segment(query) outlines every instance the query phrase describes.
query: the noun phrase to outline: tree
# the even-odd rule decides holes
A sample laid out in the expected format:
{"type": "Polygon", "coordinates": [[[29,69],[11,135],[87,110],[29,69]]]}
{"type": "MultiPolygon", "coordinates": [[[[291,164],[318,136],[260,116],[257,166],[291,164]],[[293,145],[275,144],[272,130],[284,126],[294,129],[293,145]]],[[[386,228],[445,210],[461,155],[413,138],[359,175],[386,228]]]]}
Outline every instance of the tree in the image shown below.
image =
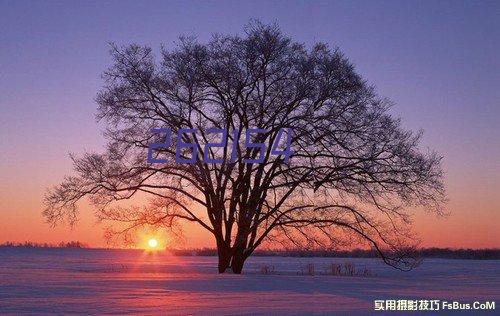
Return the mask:
{"type": "MultiPolygon", "coordinates": [[[[119,221],[127,225],[123,232],[145,225],[172,227],[181,220],[196,222],[213,235],[218,251],[220,273],[231,267],[234,273],[241,273],[245,261],[262,242],[286,242],[308,247],[330,247],[347,238],[366,240],[381,256],[386,263],[402,269],[411,267],[413,262],[400,251],[411,244],[410,211],[415,205],[440,214],[445,197],[439,156],[433,152],[422,152],[419,147],[420,134],[402,129],[400,122],[389,114],[390,102],[380,97],[355,71],[353,66],[339,50],[320,43],[309,49],[285,36],[276,25],[266,25],[256,22],[246,26],[244,36],[215,36],[205,45],[192,38],[182,38],[173,51],[162,49],[159,62],[150,48],[134,45],[119,47],[112,45],[111,52],[114,63],[104,74],[105,85],[97,95],[98,119],[106,122],[107,149],[104,154],[89,153],[73,159],[76,176],[69,177],[46,194],[44,215],[53,225],[64,219],[74,223],[78,215],[77,202],[86,196],[90,197],[100,219],[119,221]],[[177,139],[171,139],[171,146],[153,151],[153,158],[166,159],[164,164],[147,163],[148,144],[165,142],[165,135],[150,132],[159,127],[177,131],[181,129],[198,129],[197,133],[184,133],[179,141],[195,144],[197,161],[192,164],[175,163],[177,139]],[[268,144],[261,154],[261,148],[245,146],[244,135],[251,128],[263,129],[267,132],[252,134],[252,142],[272,144],[290,136],[292,154],[288,162],[268,144]],[[114,206],[116,201],[129,199],[139,194],[150,195],[151,203],[143,207],[114,206]],[[209,148],[210,156],[222,159],[224,163],[203,163],[203,144],[225,141],[226,146],[209,148]],[[209,132],[210,127],[228,131],[221,140],[220,133],[209,132]],[[257,159],[263,155],[263,163],[248,163],[244,159],[257,159]],[[238,154],[232,161],[230,143],[238,154]]],[[[194,150],[182,149],[181,156],[187,158],[194,150]]]]}

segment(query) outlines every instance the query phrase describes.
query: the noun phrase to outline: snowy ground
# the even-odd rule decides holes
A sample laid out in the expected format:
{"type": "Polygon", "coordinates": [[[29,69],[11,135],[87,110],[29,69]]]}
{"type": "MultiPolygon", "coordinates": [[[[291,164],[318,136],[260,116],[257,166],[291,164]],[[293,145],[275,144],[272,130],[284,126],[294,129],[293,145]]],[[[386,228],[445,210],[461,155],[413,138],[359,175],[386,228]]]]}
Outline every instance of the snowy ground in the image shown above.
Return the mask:
{"type": "MultiPolygon", "coordinates": [[[[150,254],[139,251],[113,250],[37,249],[0,249],[0,314],[41,313],[119,314],[128,313],[153,314],[285,314],[290,315],[317,314],[374,314],[374,300],[397,299],[434,299],[465,302],[493,300],[500,304],[500,261],[448,260],[441,259],[425,260],[422,266],[410,272],[399,272],[374,259],[256,257],[249,260],[243,275],[217,275],[215,257],[176,257],[165,254],[150,254]],[[367,267],[377,276],[357,277],[322,275],[297,275],[309,262],[314,264],[316,274],[323,272],[327,264],[353,262],[357,268],[367,267]],[[263,265],[274,268],[278,274],[264,275],[259,271],[263,265]]],[[[485,314],[499,314],[500,305],[496,310],[485,314]]],[[[449,314],[445,310],[438,314],[449,314]]]]}

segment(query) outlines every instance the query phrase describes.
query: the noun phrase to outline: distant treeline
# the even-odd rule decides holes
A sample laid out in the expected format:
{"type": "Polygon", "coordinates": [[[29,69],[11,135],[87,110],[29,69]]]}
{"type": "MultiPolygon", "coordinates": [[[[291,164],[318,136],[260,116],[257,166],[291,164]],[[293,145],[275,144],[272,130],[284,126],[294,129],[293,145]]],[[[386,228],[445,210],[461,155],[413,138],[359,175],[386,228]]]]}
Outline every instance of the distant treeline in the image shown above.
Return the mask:
{"type": "MultiPolygon", "coordinates": [[[[459,259],[490,260],[494,259],[496,260],[500,259],[500,249],[461,249],[439,248],[424,248],[410,251],[409,254],[415,257],[434,258],[459,259]]],[[[257,250],[251,255],[256,256],[273,256],[296,257],[311,257],[366,258],[374,258],[379,256],[375,250],[354,249],[352,250],[257,250]]],[[[169,251],[175,255],[182,256],[217,256],[217,250],[210,248],[201,248],[203,249],[171,250],[169,251]]]]}
{"type": "MultiPolygon", "coordinates": [[[[500,249],[461,249],[439,248],[423,248],[407,252],[412,256],[428,258],[463,259],[486,260],[500,260],[500,249]]],[[[374,258],[379,256],[375,250],[357,249],[352,250],[257,250],[251,255],[256,256],[271,256],[294,257],[320,257],[343,258],[374,258]]],[[[78,241],[71,241],[69,242],[61,242],[57,244],[51,243],[43,243],[27,242],[19,243],[7,242],[0,244],[0,248],[12,247],[29,248],[89,248],[87,245],[78,241]]],[[[217,256],[217,250],[213,248],[200,248],[198,249],[168,249],[169,252],[177,256],[217,256]]]]}
{"type": "Polygon", "coordinates": [[[9,247],[32,248],[89,248],[87,245],[78,241],[68,241],[70,242],[50,243],[43,243],[27,242],[17,243],[11,242],[7,242],[0,244],[0,247],[4,248],[9,247]]]}

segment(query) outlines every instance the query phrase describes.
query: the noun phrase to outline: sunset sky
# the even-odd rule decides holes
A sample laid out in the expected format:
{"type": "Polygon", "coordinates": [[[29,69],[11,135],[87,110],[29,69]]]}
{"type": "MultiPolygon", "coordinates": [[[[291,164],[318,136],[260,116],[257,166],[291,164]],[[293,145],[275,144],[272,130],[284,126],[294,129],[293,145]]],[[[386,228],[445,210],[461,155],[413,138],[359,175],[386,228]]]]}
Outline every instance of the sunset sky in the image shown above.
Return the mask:
{"type": "MultiPolygon", "coordinates": [[[[500,42],[500,3],[492,1],[458,3],[451,1],[413,1],[358,1],[354,2],[258,1],[247,2],[201,1],[177,3],[117,1],[72,3],[59,1],[36,2],[1,0],[0,8],[0,242],[15,241],[55,242],[77,240],[96,246],[104,246],[101,226],[96,226],[91,208],[82,204],[80,224],[72,230],[67,227],[50,228],[41,216],[43,194],[47,188],[57,184],[72,171],[69,152],[100,151],[105,142],[101,134],[103,126],[96,123],[94,116],[96,112],[95,95],[102,85],[100,75],[111,63],[108,43],[128,44],[133,42],[152,46],[157,52],[162,44],[171,48],[179,35],[196,35],[201,42],[209,39],[212,33],[236,34],[242,32],[243,25],[253,18],[266,22],[277,22],[283,30],[295,40],[310,45],[318,40],[340,47],[362,76],[377,87],[378,93],[394,101],[393,113],[402,118],[405,127],[414,130],[424,129],[423,145],[439,152],[444,158],[450,215],[445,219],[419,211],[415,218],[415,227],[425,246],[454,247],[500,247],[500,42]]],[[[186,226],[186,247],[212,246],[211,241],[197,230],[186,226]]]]}

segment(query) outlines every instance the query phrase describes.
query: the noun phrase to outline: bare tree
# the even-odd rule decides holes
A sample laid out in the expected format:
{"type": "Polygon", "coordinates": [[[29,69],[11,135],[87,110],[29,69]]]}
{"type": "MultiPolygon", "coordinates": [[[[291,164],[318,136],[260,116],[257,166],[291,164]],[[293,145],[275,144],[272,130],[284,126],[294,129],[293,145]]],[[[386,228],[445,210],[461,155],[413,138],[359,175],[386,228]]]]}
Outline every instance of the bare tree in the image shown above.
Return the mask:
{"type": "MultiPolygon", "coordinates": [[[[320,43],[309,49],[285,36],[276,25],[264,25],[258,22],[246,26],[244,37],[216,35],[205,45],[192,38],[181,38],[173,52],[163,49],[158,61],[150,48],[133,45],[123,48],[112,46],[113,65],[104,73],[105,84],[97,97],[98,119],[107,121],[106,137],[109,141],[105,154],[89,154],[73,159],[76,176],[69,177],[46,194],[44,216],[53,224],[65,219],[73,223],[77,218],[77,202],[86,196],[90,197],[99,218],[126,223],[126,230],[145,225],[171,227],[180,220],[198,223],[214,236],[219,258],[219,273],[230,267],[236,273],[241,273],[245,261],[263,241],[283,242],[287,240],[297,245],[329,247],[339,240],[355,236],[366,241],[379,252],[385,262],[401,269],[411,268],[412,261],[399,253],[412,240],[409,232],[410,210],[417,205],[439,214],[445,199],[439,156],[432,152],[423,153],[419,147],[420,134],[404,130],[388,112],[391,103],[379,96],[354,70],[352,65],[339,50],[320,43]],[[174,132],[180,129],[198,129],[197,133],[183,133],[182,142],[195,144],[197,160],[192,164],[175,163],[177,139],[171,139],[171,147],[154,150],[154,158],[165,159],[165,164],[147,163],[148,144],[165,142],[165,135],[151,133],[152,128],[169,128],[174,132]],[[254,142],[273,144],[281,130],[290,131],[292,156],[286,164],[284,155],[273,155],[269,145],[264,149],[244,146],[244,134],[250,127],[267,130],[254,135],[254,142]],[[116,201],[129,199],[138,194],[146,194],[152,197],[151,204],[141,208],[114,206],[116,201]],[[225,146],[210,148],[209,155],[222,159],[223,163],[203,163],[203,144],[225,141],[225,146]],[[221,141],[221,134],[209,132],[210,127],[229,131],[221,141]],[[263,163],[248,163],[244,159],[257,159],[262,154],[263,163]],[[238,153],[232,160],[232,147],[238,153]]],[[[182,157],[189,157],[193,150],[181,150],[182,157]]]]}

